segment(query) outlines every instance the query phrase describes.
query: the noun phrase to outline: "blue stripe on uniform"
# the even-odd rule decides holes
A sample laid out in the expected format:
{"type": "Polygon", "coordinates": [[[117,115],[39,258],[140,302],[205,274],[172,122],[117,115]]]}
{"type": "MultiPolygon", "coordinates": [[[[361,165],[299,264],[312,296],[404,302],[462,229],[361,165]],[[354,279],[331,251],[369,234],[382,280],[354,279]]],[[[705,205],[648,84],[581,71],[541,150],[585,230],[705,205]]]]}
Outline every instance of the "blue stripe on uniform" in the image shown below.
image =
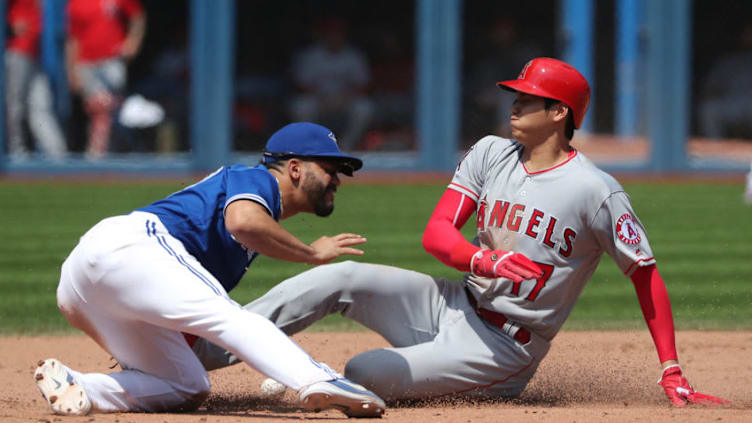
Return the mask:
{"type": "Polygon", "coordinates": [[[216,287],[203,275],[188,264],[183,257],[174,252],[170,246],[167,243],[163,236],[156,236],[156,227],[155,229],[156,222],[152,222],[152,227],[150,231],[149,225],[150,221],[148,219],[146,223],[147,229],[147,234],[150,238],[153,232],[158,242],[168,254],[176,258],[177,261],[184,266],[207,286],[216,294],[224,297],[216,287]]]}
{"type": "Polygon", "coordinates": [[[180,263],[187,267],[188,269],[208,285],[214,290],[216,294],[221,295],[221,293],[214,286],[208,278],[207,278],[200,272],[191,266],[187,261],[187,260],[180,255],[174,252],[174,251],[169,245],[166,240],[163,236],[159,236],[158,238],[164,246],[168,248],[172,255],[176,257],[180,263]]]}
{"type": "Polygon", "coordinates": [[[183,257],[177,254],[168,246],[164,237],[159,236],[157,239],[160,244],[167,250],[169,254],[176,258],[180,264],[184,266],[192,273],[211,289],[216,295],[221,295],[219,291],[214,285],[199,272],[197,271],[188,264],[183,257]]]}

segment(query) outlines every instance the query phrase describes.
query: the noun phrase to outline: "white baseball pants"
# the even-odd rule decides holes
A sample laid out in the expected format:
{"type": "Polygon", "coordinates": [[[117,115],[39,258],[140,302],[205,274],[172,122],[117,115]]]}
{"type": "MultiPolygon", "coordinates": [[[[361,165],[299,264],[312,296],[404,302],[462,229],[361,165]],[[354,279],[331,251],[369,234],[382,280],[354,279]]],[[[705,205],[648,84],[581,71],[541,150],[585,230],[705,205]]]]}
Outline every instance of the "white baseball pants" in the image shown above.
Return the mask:
{"type": "Polygon", "coordinates": [[[145,411],[149,412],[197,408],[209,393],[210,383],[206,372],[180,332],[186,332],[208,339],[235,354],[258,371],[294,389],[336,377],[328,368],[315,361],[267,319],[243,309],[228,296],[221,284],[186,251],[181,242],[170,235],[154,214],[133,211],[130,215],[106,218],[86,233],[64,263],[57,292],[59,308],[73,325],[85,331],[116,359],[124,370],[108,374],[94,373],[76,374],[90,398],[95,410],[106,412],[145,411]]]}

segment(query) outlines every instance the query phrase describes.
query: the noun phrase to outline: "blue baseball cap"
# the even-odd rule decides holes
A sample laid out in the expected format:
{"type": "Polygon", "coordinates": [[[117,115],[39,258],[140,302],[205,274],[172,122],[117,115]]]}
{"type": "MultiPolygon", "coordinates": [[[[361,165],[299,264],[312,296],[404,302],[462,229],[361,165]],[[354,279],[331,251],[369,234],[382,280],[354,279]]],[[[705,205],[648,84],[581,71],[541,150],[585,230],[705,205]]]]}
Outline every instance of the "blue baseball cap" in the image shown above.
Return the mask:
{"type": "Polygon", "coordinates": [[[362,160],[355,157],[342,153],[339,148],[334,133],[329,129],[323,126],[308,122],[297,122],[286,125],[274,133],[268,140],[263,152],[262,163],[268,163],[280,160],[286,160],[294,157],[326,160],[340,165],[339,172],[349,176],[362,167],[362,160]]]}

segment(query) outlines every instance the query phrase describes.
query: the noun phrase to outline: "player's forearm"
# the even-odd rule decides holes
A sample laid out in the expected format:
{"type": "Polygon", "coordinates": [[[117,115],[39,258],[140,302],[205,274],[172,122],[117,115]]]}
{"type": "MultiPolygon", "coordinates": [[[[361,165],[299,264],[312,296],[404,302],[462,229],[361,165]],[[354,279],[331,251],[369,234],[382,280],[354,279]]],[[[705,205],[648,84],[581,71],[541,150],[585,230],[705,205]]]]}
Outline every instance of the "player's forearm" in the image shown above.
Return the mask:
{"type": "Polygon", "coordinates": [[[309,263],[313,261],[316,253],[314,248],[304,243],[286,230],[273,218],[269,214],[267,210],[260,204],[250,200],[238,200],[229,204],[225,210],[225,227],[237,242],[241,243],[245,248],[276,259],[298,262],[305,262],[309,263]]]}
{"type": "Polygon", "coordinates": [[[467,197],[458,192],[451,189],[447,189],[437,205],[425,229],[422,241],[424,249],[445,264],[462,271],[468,271],[471,257],[479,248],[466,241],[458,229],[465,223],[474,210],[476,204],[467,197]]]}
{"type": "Polygon", "coordinates": [[[78,43],[72,38],[67,38],[65,46],[65,66],[69,84],[72,91],[78,91],[79,87],[78,77],[75,70],[78,60],[78,43]]]}
{"type": "Polygon", "coordinates": [[[669,365],[678,363],[676,351],[674,326],[670,302],[665,285],[655,265],[638,268],[631,277],[634,285],[643,314],[655,344],[659,358],[664,368],[669,365]]]}
{"type": "Polygon", "coordinates": [[[125,42],[125,44],[129,45],[131,55],[137,54],[142,44],[146,30],[146,18],[143,14],[131,20],[128,33],[125,42]]]}
{"type": "Polygon", "coordinates": [[[78,42],[71,38],[67,38],[65,45],[65,64],[66,70],[69,74],[73,72],[73,69],[78,59],[78,42]]]}
{"type": "Polygon", "coordinates": [[[426,251],[435,257],[444,264],[462,271],[470,271],[470,261],[473,254],[479,250],[479,247],[475,246],[468,242],[458,232],[456,237],[452,231],[451,225],[444,223],[431,220],[427,226],[423,238],[423,246],[426,251]]]}
{"type": "Polygon", "coordinates": [[[272,258],[288,261],[297,262],[312,263],[315,259],[316,250],[312,247],[306,244],[287,231],[276,222],[270,219],[270,221],[263,225],[258,225],[233,233],[233,237],[250,250],[251,250],[272,258]]]}

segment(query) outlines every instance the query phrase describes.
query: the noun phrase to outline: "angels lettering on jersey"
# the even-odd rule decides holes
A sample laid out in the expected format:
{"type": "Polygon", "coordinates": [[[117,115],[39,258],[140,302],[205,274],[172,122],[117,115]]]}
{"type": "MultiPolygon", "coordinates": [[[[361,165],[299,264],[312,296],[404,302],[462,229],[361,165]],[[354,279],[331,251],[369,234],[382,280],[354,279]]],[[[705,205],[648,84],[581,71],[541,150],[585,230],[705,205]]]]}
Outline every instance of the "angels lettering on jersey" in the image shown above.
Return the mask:
{"type": "Polygon", "coordinates": [[[476,213],[477,217],[476,227],[479,233],[489,228],[496,228],[521,234],[537,240],[540,244],[548,248],[557,250],[558,254],[565,258],[571,256],[575,239],[578,233],[572,228],[563,226],[556,217],[534,207],[531,213],[526,215],[527,205],[501,200],[496,200],[493,205],[489,204],[485,196],[479,203],[476,213]]]}

